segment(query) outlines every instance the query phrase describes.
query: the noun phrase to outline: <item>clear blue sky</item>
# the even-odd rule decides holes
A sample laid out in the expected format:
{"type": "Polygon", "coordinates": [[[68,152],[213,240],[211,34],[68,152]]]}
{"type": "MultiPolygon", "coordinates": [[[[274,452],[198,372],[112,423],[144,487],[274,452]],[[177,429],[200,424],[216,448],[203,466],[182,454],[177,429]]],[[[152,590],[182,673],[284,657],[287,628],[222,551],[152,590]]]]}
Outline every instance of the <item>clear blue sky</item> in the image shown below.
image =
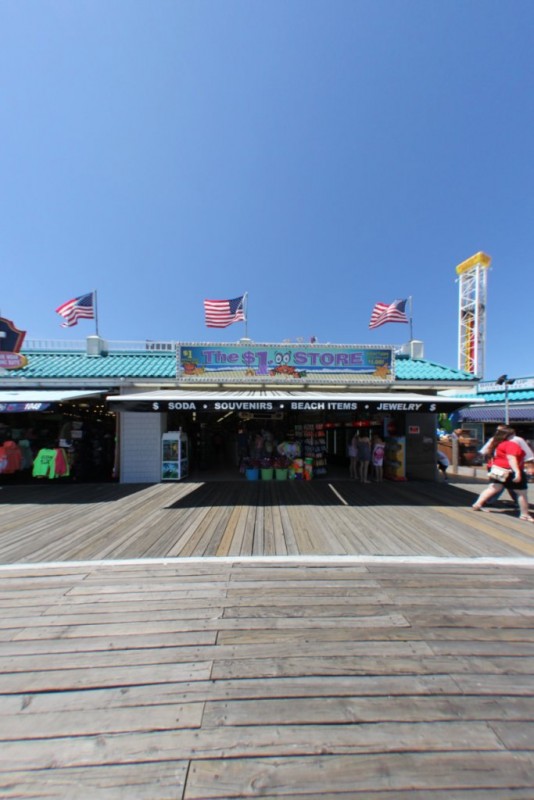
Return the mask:
{"type": "Polygon", "coordinates": [[[54,308],[69,299],[97,288],[100,332],[107,339],[233,342],[245,334],[243,322],[221,331],[205,328],[202,301],[249,293],[248,336],[261,343],[316,336],[319,342],[398,345],[408,339],[408,325],[392,324],[368,330],[373,304],[413,296],[414,337],[423,340],[427,359],[457,366],[458,294],[455,266],[481,249],[493,258],[489,277],[485,377],[533,375],[534,145],[534,2],[527,0],[50,0],[0,0],[0,312],[34,338],[79,339],[95,331],[91,320],[63,330],[54,308]]]}

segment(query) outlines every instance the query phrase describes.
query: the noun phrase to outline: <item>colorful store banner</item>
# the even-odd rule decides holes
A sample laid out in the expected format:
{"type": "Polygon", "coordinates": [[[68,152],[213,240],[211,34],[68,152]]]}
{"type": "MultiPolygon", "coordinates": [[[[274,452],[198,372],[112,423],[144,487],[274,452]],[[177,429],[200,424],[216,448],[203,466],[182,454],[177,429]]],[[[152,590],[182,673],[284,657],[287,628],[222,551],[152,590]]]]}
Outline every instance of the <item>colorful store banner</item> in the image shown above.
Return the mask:
{"type": "Polygon", "coordinates": [[[314,383],[339,383],[356,382],[364,375],[367,383],[371,377],[378,382],[390,383],[394,378],[394,347],[386,347],[303,344],[255,344],[222,345],[209,343],[200,345],[184,345],[179,347],[177,353],[177,375],[181,380],[190,378],[195,382],[204,379],[213,380],[215,373],[218,381],[223,379],[279,383],[283,381],[288,383],[301,382],[311,377],[314,383]]]}

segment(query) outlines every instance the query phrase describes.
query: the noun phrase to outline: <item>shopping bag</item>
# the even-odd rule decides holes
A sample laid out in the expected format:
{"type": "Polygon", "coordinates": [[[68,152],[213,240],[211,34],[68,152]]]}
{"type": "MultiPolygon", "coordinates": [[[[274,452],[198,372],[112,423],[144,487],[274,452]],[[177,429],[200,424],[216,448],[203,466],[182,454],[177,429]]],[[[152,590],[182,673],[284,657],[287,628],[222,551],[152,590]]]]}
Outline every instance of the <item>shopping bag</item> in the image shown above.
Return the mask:
{"type": "Polygon", "coordinates": [[[511,474],[512,470],[510,469],[500,467],[496,465],[492,465],[489,472],[489,477],[491,481],[496,482],[503,483],[507,481],[511,474]]]}

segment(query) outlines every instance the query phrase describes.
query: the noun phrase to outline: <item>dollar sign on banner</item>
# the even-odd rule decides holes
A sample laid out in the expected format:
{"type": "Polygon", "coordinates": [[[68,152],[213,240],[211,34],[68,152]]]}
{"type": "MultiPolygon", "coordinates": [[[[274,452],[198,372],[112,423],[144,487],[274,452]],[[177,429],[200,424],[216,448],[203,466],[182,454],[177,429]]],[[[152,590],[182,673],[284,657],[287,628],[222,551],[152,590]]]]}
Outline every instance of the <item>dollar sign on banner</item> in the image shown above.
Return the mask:
{"type": "Polygon", "coordinates": [[[251,366],[255,361],[255,357],[254,353],[250,351],[246,351],[242,356],[243,363],[247,366],[251,366]]]}

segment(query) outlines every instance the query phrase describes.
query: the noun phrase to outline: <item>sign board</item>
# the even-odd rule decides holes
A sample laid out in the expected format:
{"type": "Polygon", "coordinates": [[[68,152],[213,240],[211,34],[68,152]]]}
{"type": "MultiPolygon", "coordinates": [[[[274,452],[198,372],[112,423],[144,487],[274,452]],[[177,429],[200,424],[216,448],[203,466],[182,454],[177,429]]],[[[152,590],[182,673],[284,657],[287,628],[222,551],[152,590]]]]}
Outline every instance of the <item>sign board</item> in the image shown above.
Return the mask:
{"type": "Polygon", "coordinates": [[[406,402],[400,401],[393,402],[385,400],[342,400],[314,399],[311,394],[309,399],[287,400],[265,399],[249,399],[245,400],[217,398],[206,400],[186,400],[174,399],[162,400],[134,399],[122,401],[118,399],[108,398],[109,406],[115,411],[165,412],[170,411],[211,412],[266,412],[273,413],[289,411],[296,412],[354,412],[375,413],[432,413],[458,407],[457,403],[440,403],[439,406],[433,401],[406,402]]]}
{"type": "MultiPolygon", "coordinates": [[[[530,389],[534,389],[534,377],[526,377],[524,378],[518,378],[513,380],[513,382],[507,386],[509,392],[517,390],[530,389]]],[[[487,382],[480,382],[477,386],[477,393],[500,392],[506,391],[504,385],[486,381],[487,382]]]]}
{"type": "Polygon", "coordinates": [[[0,317],[0,369],[19,369],[25,366],[28,362],[26,357],[19,354],[26,332],[17,328],[12,321],[5,318],[0,317]]]}
{"type": "Polygon", "coordinates": [[[12,402],[8,403],[0,403],[0,413],[20,413],[36,411],[44,411],[49,409],[51,405],[50,403],[40,402],[12,402]]]}
{"type": "Polygon", "coordinates": [[[0,352],[0,369],[19,369],[25,366],[28,362],[27,358],[19,353],[7,352],[0,352]]]}
{"type": "Polygon", "coordinates": [[[200,344],[180,345],[177,350],[177,376],[181,381],[202,382],[213,382],[215,377],[218,381],[298,384],[312,380],[314,384],[321,383],[333,384],[337,383],[364,382],[390,383],[394,378],[394,351],[392,346],[379,347],[350,345],[283,344],[259,344],[251,342],[246,344],[227,345],[213,344],[200,344]]]}

